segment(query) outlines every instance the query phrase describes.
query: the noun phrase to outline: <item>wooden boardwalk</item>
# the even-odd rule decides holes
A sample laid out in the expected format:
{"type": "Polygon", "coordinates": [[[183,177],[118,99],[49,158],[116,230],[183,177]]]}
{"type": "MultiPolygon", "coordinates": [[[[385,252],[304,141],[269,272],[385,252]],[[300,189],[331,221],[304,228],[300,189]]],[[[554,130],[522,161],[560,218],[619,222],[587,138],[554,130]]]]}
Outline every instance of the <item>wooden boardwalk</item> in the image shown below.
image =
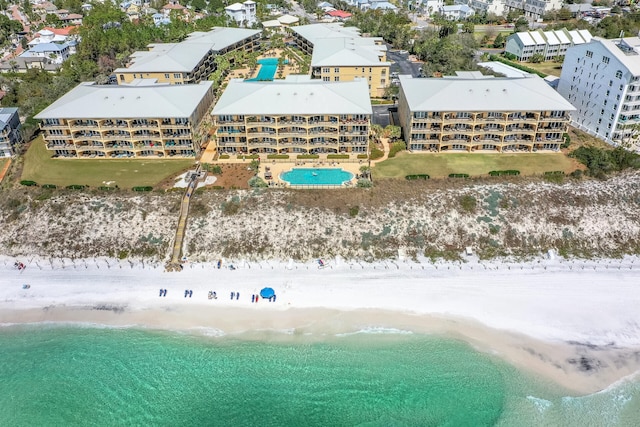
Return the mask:
{"type": "Polygon", "coordinates": [[[190,202],[193,194],[201,177],[201,165],[198,165],[195,172],[192,175],[182,200],[180,210],[179,218],[173,245],[171,258],[165,267],[165,271],[182,271],[182,253],[184,237],[187,223],[190,202]]]}

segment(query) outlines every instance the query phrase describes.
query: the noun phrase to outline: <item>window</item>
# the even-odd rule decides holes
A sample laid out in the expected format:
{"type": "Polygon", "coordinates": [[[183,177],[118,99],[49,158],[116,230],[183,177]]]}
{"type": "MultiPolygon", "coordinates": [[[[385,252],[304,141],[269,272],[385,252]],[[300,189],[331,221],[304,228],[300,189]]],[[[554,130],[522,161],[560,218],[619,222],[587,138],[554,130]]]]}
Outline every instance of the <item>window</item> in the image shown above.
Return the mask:
{"type": "Polygon", "coordinates": [[[335,82],[340,81],[340,77],[339,76],[335,76],[334,79],[335,82]]]}
{"type": "Polygon", "coordinates": [[[335,73],[339,73],[339,68],[337,67],[335,67],[334,70],[335,73]]]}
{"type": "Polygon", "coordinates": [[[593,52],[588,50],[586,52],[586,56],[590,58],[594,57],[593,56],[593,52]]]}
{"type": "Polygon", "coordinates": [[[328,73],[330,72],[330,68],[329,67],[325,67],[323,68],[322,69],[322,73],[328,73]]]}
{"type": "Polygon", "coordinates": [[[622,79],[622,73],[623,75],[622,71],[618,70],[616,73],[616,78],[620,79],[621,77],[622,79]]]}
{"type": "Polygon", "coordinates": [[[606,107],[607,103],[607,100],[605,99],[603,103],[603,105],[605,105],[606,107]]]}
{"type": "Polygon", "coordinates": [[[180,73],[174,73],[174,78],[178,79],[182,77],[180,73]]]}
{"type": "Polygon", "coordinates": [[[330,77],[328,76],[324,76],[322,79],[323,81],[328,82],[330,81],[330,77]]]}
{"type": "Polygon", "coordinates": [[[419,112],[414,112],[414,118],[421,119],[421,118],[425,118],[425,112],[423,111],[417,111],[419,112]]]}
{"type": "Polygon", "coordinates": [[[603,63],[608,64],[609,64],[610,58],[605,56],[603,56],[602,61],[603,63]]]}
{"type": "Polygon", "coordinates": [[[609,87],[612,87],[613,82],[610,80],[609,85],[609,87]]]}
{"type": "Polygon", "coordinates": [[[169,73],[165,73],[164,75],[165,79],[169,79],[170,76],[169,73]]]}
{"type": "Polygon", "coordinates": [[[600,115],[603,115],[604,113],[604,109],[602,109],[600,115]]]}
{"type": "Polygon", "coordinates": [[[121,74],[120,76],[119,74],[120,81],[124,81],[125,78],[123,74],[121,74]]]}
{"type": "Polygon", "coordinates": [[[606,96],[609,96],[610,94],[610,90],[607,90],[606,92],[606,96]]]}
{"type": "Polygon", "coordinates": [[[602,118],[599,118],[598,120],[598,124],[601,124],[602,122],[602,118]]]}

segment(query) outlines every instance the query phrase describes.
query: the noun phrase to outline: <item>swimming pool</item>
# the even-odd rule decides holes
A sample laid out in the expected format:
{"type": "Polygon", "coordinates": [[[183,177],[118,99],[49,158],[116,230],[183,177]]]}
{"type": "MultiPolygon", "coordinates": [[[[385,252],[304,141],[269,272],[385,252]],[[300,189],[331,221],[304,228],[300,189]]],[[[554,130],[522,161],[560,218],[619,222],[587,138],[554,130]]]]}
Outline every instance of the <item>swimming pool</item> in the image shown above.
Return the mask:
{"type": "Polygon", "coordinates": [[[351,173],[342,169],[332,168],[295,168],[291,170],[283,173],[279,177],[293,186],[299,185],[310,186],[340,186],[352,179],[354,175],[351,173]]]}
{"type": "MultiPolygon", "coordinates": [[[[264,58],[257,61],[260,66],[258,73],[256,77],[251,79],[247,79],[246,81],[272,81],[277,71],[278,65],[278,58],[264,58]]],[[[284,60],[284,64],[288,64],[288,60],[284,60]]]]}

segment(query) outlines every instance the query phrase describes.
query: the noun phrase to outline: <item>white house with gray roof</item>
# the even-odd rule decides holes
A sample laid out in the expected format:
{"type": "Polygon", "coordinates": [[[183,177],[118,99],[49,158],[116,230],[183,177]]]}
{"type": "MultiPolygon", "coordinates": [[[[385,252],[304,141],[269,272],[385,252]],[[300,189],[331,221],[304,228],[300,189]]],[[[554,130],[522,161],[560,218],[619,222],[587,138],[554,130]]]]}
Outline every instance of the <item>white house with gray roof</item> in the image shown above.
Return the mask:
{"type": "Polygon", "coordinates": [[[622,144],[630,147],[635,145],[636,149],[640,148],[640,37],[630,37],[610,40],[594,37],[590,43],[573,46],[567,50],[558,88],[558,92],[571,102],[578,111],[571,117],[573,125],[609,143],[616,145],[622,144]]]}
{"type": "Polygon", "coordinates": [[[515,56],[520,61],[527,61],[537,54],[541,54],[545,62],[547,61],[563,57],[569,47],[576,45],[587,43],[591,40],[592,36],[588,30],[574,30],[570,31],[564,28],[559,30],[544,31],[540,30],[520,32],[515,33],[507,37],[505,51],[515,56]]]}
{"type": "Polygon", "coordinates": [[[456,76],[448,76],[441,78],[417,78],[401,75],[398,108],[399,120],[408,149],[415,151],[471,151],[518,151],[527,152],[543,150],[558,150],[563,141],[563,135],[567,130],[570,118],[569,114],[576,109],[572,105],[550,87],[545,81],[536,75],[514,78],[501,78],[485,76],[478,72],[458,72],[456,76]]]}
{"type": "Polygon", "coordinates": [[[284,154],[353,153],[354,159],[358,153],[368,153],[368,137],[372,111],[367,82],[361,79],[348,82],[326,82],[305,76],[292,75],[283,80],[276,80],[272,82],[250,82],[237,79],[231,81],[211,112],[216,126],[217,151],[226,154],[284,154]]]}
{"type": "Polygon", "coordinates": [[[200,142],[195,135],[195,131],[213,101],[213,82],[207,81],[189,85],[158,84],[154,81],[138,79],[128,85],[98,85],[92,82],[81,83],[34,117],[41,121],[41,128],[47,148],[60,157],[83,158],[127,158],[132,157],[155,158],[176,158],[195,157],[200,150],[200,142]]]}

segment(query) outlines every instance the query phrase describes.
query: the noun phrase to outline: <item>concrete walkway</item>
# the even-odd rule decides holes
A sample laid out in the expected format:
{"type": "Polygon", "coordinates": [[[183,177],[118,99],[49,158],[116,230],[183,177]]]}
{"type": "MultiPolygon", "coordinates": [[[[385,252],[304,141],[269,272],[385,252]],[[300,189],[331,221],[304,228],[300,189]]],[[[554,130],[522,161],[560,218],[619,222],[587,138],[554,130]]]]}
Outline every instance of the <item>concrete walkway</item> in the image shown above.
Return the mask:
{"type": "Polygon", "coordinates": [[[201,165],[199,164],[193,174],[182,199],[179,218],[173,246],[171,259],[165,267],[165,271],[182,271],[182,254],[184,235],[186,228],[189,210],[189,204],[198,182],[201,178],[201,165]]]}
{"type": "Polygon", "coordinates": [[[382,143],[383,147],[383,156],[379,159],[370,161],[371,165],[381,162],[387,159],[390,151],[390,147],[389,140],[388,138],[380,138],[380,142],[382,143]]]}

